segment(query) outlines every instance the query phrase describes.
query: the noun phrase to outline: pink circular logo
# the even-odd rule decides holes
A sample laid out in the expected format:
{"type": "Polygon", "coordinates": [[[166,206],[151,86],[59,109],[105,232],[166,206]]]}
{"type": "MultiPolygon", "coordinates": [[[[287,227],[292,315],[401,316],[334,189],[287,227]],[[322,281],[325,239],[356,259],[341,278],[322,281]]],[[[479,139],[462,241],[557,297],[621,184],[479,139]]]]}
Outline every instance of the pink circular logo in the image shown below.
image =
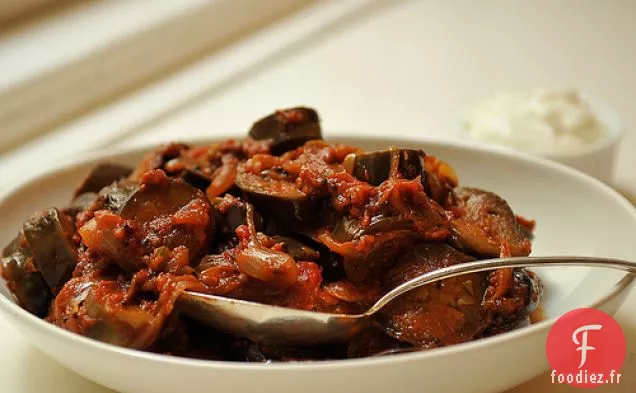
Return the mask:
{"type": "Polygon", "coordinates": [[[593,387],[605,384],[613,384],[620,383],[620,370],[626,357],[626,343],[624,334],[619,324],[608,314],[599,310],[587,308],[582,308],[568,312],[558,319],[550,330],[546,343],[546,355],[552,370],[552,382],[581,387],[593,387]]]}

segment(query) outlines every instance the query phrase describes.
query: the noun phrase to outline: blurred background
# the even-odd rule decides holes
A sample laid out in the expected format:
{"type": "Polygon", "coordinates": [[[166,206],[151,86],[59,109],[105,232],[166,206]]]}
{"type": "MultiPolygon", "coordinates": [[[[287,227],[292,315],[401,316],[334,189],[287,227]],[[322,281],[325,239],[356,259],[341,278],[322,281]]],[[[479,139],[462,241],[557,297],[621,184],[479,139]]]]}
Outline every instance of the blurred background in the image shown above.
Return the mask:
{"type": "MultiPolygon", "coordinates": [[[[608,182],[631,198],[636,194],[636,0],[324,0],[0,0],[0,194],[30,177],[94,149],[157,143],[168,140],[243,135],[254,120],[281,107],[305,105],[319,110],[327,136],[341,132],[400,136],[462,139],[461,114],[477,102],[497,92],[512,92],[536,89],[574,89],[604,103],[617,116],[624,132],[616,147],[614,171],[608,182]]],[[[524,391],[542,390],[542,385],[530,385],[524,391]]]]}
{"type": "Polygon", "coordinates": [[[0,5],[0,141],[0,181],[11,182],[7,169],[19,165],[24,177],[78,152],[118,144],[149,144],[165,140],[243,133],[253,120],[277,108],[304,104],[319,109],[326,130],[452,138],[461,137],[460,114],[472,105],[497,92],[514,92],[535,89],[574,89],[603,102],[617,114],[625,132],[618,148],[613,184],[630,195],[636,193],[632,169],[636,163],[630,151],[636,150],[636,44],[636,0],[535,0],[531,1],[471,0],[178,0],[1,0],[0,5]]]}

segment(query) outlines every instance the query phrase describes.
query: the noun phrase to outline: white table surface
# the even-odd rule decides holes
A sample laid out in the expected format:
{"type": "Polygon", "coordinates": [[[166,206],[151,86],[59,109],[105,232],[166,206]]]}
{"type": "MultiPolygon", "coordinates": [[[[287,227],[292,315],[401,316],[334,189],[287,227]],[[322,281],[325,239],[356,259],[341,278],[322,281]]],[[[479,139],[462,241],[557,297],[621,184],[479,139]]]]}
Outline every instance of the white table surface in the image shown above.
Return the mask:
{"type": "MultiPolygon", "coordinates": [[[[212,58],[208,58],[178,74],[61,128],[56,134],[41,139],[13,153],[0,158],[0,185],[15,182],[17,166],[23,178],[43,170],[60,157],[101,145],[136,144],[209,135],[229,134],[247,129],[252,120],[276,108],[300,104],[319,108],[325,128],[370,134],[421,135],[456,138],[458,111],[480,97],[495,91],[545,86],[574,86],[610,103],[619,113],[627,131],[619,155],[616,185],[635,194],[636,140],[636,70],[636,1],[596,0],[474,1],[467,0],[425,1],[342,0],[318,6],[212,58]]],[[[0,317],[0,392],[99,393],[108,391],[73,374],[35,350],[0,317]]],[[[597,388],[597,392],[636,392],[636,294],[632,294],[616,316],[627,335],[628,353],[620,385],[597,388]]],[[[547,373],[511,391],[515,393],[577,391],[568,387],[551,385],[547,373]]]]}

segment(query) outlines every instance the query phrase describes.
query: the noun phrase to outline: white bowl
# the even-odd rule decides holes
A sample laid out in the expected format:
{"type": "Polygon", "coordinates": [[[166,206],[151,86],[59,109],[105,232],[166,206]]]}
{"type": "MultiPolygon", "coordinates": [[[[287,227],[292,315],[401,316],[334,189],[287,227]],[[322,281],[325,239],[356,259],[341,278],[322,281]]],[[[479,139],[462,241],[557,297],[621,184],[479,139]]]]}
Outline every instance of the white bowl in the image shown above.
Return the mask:
{"type": "MultiPolygon", "coordinates": [[[[41,320],[18,307],[5,290],[0,298],[0,312],[38,348],[79,374],[98,383],[126,393],[223,392],[322,392],[326,390],[349,392],[497,392],[515,386],[540,374],[549,367],[545,358],[545,340],[550,327],[558,316],[574,308],[593,305],[611,313],[615,312],[627,293],[633,278],[617,271],[594,268],[571,268],[567,269],[537,269],[545,285],[544,309],[547,320],[528,327],[490,338],[431,351],[374,358],[294,364],[252,364],[195,360],[159,355],[112,346],[67,332],[41,320]]],[[[366,138],[330,138],[331,141],[348,143],[367,148],[382,148],[390,145],[418,147],[451,163],[457,171],[463,184],[477,186],[496,192],[508,200],[517,213],[537,219],[535,254],[575,254],[630,258],[636,255],[636,212],[633,206],[610,188],[589,177],[560,165],[505,150],[477,148],[462,143],[366,138]]],[[[107,159],[132,164],[142,159],[141,149],[97,154],[50,173],[19,187],[0,201],[0,217],[4,218],[0,231],[0,244],[7,243],[16,233],[28,213],[53,205],[61,205],[67,202],[74,186],[93,163],[107,159]]]]}
{"type": "MultiPolygon", "coordinates": [[[[590,144],[564,151],[533,151],[528,153],[546,158],[579,170],[608,184],[612,183],[614,179],[616,158],[618,147],[624,136],[624,128],[617,113],[607,104],[587,94],[582,94],[582,99],[587,103],[605,130],[603,137],[590,144]]],[[[461,134],[475,143],[486,145],[490,144],[474,137],[462,127],[461,134]]],[[[509,149],[522,150],[510,147],[509,149]]]]}

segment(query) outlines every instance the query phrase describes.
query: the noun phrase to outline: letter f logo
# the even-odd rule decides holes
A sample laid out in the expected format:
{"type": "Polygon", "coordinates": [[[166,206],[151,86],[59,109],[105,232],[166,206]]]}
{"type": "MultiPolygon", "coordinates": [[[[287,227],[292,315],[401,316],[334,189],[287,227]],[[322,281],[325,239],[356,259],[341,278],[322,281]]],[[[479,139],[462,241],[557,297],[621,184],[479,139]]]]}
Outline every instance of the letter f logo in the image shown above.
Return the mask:
{"type": "Polygon", "coordinates": [[[602,325],[598,325],[588,325],[582,326],[575,330],[572,336],[572,339],[575,344],[580,345],[576,350],[581,352],[581,362],[578,368],[580,369],[586,362],[586,355],[588,350],[594,350],[597,348],[587,345],[588,341],[588,330],[602,330],[602,325]],[[582,332],[582,339],[580,343],[577,337],[582,332]]]}

